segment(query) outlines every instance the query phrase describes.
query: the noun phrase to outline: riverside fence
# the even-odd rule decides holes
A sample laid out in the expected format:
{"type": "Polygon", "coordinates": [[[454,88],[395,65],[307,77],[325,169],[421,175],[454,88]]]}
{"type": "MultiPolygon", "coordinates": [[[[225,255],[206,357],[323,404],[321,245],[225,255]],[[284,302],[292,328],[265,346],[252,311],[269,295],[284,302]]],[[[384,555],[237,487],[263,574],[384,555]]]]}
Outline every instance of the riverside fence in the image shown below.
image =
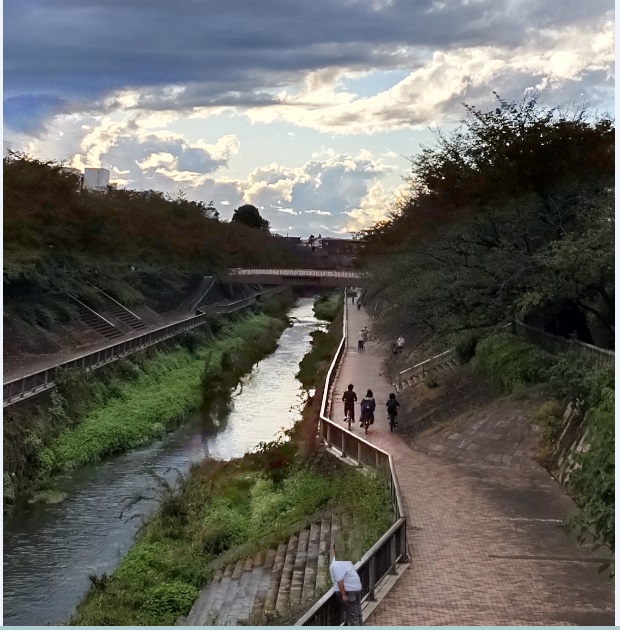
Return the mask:
{"type": "MultiPolygon", "coordinates": [[[[362,601],[374,601],[376,589],[391,576],[396,574],[397,563],[408,561],[406,519],[402,497],[391,455],[330,420],[327,416],[338,366],[346,350],[347,340],[347,309],[345,297],[343,316],[343,333],[341,341],[328,372],[323,393],[319,423],[320,434],[326,445],[340,452],[340,456],[350,458],[385,475],[388,483],[395,522],[368,551],[355,566],[362,584],[362,601]]],[[[335,593],[331,589],[312,606],[294,625],[300,626],[341,626],[341,612],[335,593]]]]}
{"type": "Polygon", "coordinates": [[[3,383],[3,407],[6,407],[55,387],[58,379],[63,370],[74,369],[87,371],[96,369],[174,337],[181,333],[208,324],[208,313],[229,314],[250,306],[266,296],[286,290],[286,287],[276,287],[255,295],[227,304],[217,304],[198,315],[150,331],[81,355],[48,368],[3,383]]]}
{"type": "Polygon", "coordinates": [[[589,359],[595,363],[604,367],[614,367],[615,363],[615,352],[601,348],[579,341],[553,335],[542,330],[525,324],[519,321],[515,321],[514,328],[516,335],[531,341],[552,352],[564,352],[572,350],[589,359]]]}

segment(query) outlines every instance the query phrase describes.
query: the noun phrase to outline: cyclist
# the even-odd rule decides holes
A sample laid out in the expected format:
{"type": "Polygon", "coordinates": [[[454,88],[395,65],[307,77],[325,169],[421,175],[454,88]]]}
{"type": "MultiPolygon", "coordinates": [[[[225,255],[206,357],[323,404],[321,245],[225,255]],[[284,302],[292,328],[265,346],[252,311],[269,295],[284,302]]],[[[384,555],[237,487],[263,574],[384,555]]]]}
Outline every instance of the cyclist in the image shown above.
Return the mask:
{"type": "Polygon", "coordinates": [[[394,393],[390,393],[389,399],[386,403],[387,410],[390,423],[393,421],[395,427],[398,427],[398,422],[396,421],[396,417],[398,413],[397,409],[401,404],[398,402],[394,393]]]}
{"type": "Polygon", "coordinates": [[[344,421],[346,422],[348,419],[348,414],[350,411],[352,422],[355,422],[355,402],[357,402],[357,396],[354,390],[353,384],[349,384],[346,393],[345,391],[342,397],[342,401],[344,402],[344,412],[345,416],[344,421]]]}
{"type": "Polygon", "coordinates": [[[374,412],[376,407],[376,403],[373,394],[372,390],[368,389],[366,395],[361,402],[361,419],[360,424],[363,426],[366,421],[370,425],[374,423],[374,412]]]}

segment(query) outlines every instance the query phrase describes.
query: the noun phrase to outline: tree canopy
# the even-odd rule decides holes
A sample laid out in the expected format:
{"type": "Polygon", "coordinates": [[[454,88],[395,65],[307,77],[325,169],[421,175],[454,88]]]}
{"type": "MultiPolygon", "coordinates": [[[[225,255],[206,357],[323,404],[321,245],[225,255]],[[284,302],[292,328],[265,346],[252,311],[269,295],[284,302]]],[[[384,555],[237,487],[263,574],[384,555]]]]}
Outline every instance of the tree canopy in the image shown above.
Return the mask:
{"type": "Polygon", "coordinates": [[[266,231],[269,231],[270,226],[269,222],[261,217],[258,208],[250,204],[245,204],[236,209],[233,214],[231,221],[241,223],[250,227],[266,231]]]}
{"type": "Polygon", "coordinates": [[[514,316],[539,319],[547,329],[591,341],[593,329],[603,344],[613,344],[613,307],[614,285],[613,243],[614,127],[607,117],[593,119],[583,110],[571,112],[541,107],[534,96],[514,104],[498,98],[498,107],[486,113],[469,106],[463,125],[450,136],[438,135],[435,147],[426,147],[412,162],[409,193],[390,219],[364,232],[366,264],[374,273],[375,289],[392,307],[387,326],[399,322],[421,326],[436,335],[487,327],[509,320],[514,316]],[[395,255],[384,257],[387,250],[395,255]]]}

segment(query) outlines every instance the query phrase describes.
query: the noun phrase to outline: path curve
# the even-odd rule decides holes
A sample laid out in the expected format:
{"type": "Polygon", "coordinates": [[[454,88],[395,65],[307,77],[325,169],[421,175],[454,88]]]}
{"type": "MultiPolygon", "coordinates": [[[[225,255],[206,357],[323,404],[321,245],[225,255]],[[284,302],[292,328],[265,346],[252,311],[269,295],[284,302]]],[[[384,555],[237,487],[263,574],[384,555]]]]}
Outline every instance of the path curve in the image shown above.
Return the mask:
{"type": "MultiPolygon", "coordinates": [[[[614,585],[603,575],[597,574],[601,557],[565,534],[561,522],[576,509],[563,488],[539,466],[506,466],[506,461],[484,457],[484,466],[474,457],[460,459],[409,448],[399,433],[390,434],[384,405],[392,389],[389,381],[382,372],[386,349],[374,341],[367,342],[365,352],[357,352],[357,334],[361,326],[372,323],[366,312],[351,308],[348,314],[348,347],[335,385],[331,419],[342,423],[343,413],[340,398],[349,383],[353,383],[359,399],[371,388],[377,401],[376,419],[366,439],[393,454],[408,520],[408,540],[413,562],[366,622],[374,625],[614,625],[614,585]]],[[[359,436],[364,433],[358,426],[354,430],[359,436]]]]}

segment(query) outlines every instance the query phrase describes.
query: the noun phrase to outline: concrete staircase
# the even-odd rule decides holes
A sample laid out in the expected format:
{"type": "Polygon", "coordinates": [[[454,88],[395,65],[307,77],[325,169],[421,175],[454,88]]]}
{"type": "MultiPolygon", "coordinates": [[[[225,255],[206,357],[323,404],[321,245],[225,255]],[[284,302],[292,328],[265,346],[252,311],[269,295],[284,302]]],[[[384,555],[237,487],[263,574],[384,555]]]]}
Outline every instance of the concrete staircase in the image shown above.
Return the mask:
{"type": "Polygon", "coordinates": [[[395,391],[402,391],[416,385],[424,380],[428,376],[436,376],[459,367],[458,361],[453,358],[447,358],[447,359],[432,366],[424,369],[425,370],[414,371],[407,375],[400,384],[397,382],[391,384],[395,391]]]}
{"type": "Polygon", "coordinates": [[[81,322],[101,335],[106,338],[112,340],[122,336],[122,332],[108,321],[94,312],[78,303],[78,317],[81,322]]]}
{"type": "Polygon", "coordinates": [[[326,592],[330,586],[328,572],[330,547],[335,542],[343,523],[342,516],[336,515],[326,517],[316,521],[291,536],[287,542],[252,556],[232,562],[215,573],[212,581],[200,594],[186,619],[180,618],[176,625],[262,625],[276,619],[285,619],[289,622],[326,592]]]}
{"type": "Polygon", "coordinates": [[[103,301],[106,313],[110,313],[114,317],[124,324],[128,329],[137,331],[146,329],[147,327],[142,320],[129,310],[103,292],[100,292],[102,301],[103,301]]]}

